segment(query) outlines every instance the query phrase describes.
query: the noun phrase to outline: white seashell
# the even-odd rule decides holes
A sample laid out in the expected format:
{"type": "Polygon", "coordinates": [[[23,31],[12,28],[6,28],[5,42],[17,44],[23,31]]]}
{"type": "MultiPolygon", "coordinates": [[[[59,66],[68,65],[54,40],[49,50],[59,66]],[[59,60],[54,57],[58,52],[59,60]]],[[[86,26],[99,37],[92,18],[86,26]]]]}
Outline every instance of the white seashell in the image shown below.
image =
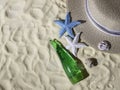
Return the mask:
{"type": "Polygon", "coordinates": [[[106,51],[110,50],[111,46],[110,42],[105,40],[101,42],[98,44],[98,46],[99,50],[106,51]]]}

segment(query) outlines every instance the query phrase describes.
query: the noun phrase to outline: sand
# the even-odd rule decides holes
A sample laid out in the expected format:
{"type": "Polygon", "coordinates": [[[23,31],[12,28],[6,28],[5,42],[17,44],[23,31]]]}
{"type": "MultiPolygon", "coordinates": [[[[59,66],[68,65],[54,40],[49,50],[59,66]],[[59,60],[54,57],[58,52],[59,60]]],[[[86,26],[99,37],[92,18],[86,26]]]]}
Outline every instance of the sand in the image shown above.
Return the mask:
{"type": "Polygon", "coordinates": [[[120,90],[120,55],[103,53],[95,50],[91,47],[87,47],[79,49],[78,56],[84,64],[90,75],[89,77],[75,85],[72,85],[65,74],[59,59],[54,50],[49,44],[49,40],[55,38],[61,41],[64,45],[67,43],[64,38],[59,39],[58,37],[59,27],[53,23],[54,20],[59,19],[64,19],[66,14],[66,5],[65,0],[0,0],[0,55],[0,90],[120,90]],[[85,64],[86,59],[91,57],[93,57],[97,58],[98,62],[98,66],[91,68],[90,68],[86,65],[85,64]]]}

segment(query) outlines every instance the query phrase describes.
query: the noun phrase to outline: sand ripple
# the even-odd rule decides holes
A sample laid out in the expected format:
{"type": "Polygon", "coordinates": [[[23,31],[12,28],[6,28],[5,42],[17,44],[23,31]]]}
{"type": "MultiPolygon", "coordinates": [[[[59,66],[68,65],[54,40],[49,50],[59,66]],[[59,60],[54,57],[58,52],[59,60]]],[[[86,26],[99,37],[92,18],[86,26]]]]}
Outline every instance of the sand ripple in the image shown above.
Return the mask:
{"type": "MultiPolygon", "coordinates": [[[[99,64],[98,66],[91,69],[87,68],[90,74],[88,78],[73,86],[69,81],[64,72],[60,62],[55,52],[51,47],[49,44],[49,40],[55,38],[59,39],[58,38],[58,33],[59,29],[53,22],[53,20],[66,17],[65,16],[66,8],[65,0],[0,0],[0,28],[1,26],[0,33],[0,90],[119,90],[120,72],[120,57],[119,55],[115,55],[107,54],[95,51],[94,49],[90,47],[83,49],[79,50],[79,57],[84,63],[86,58],[91,57],[96,57],[98,60],[99,64]]],[[[61,41],[65,42],[63,38],[62,37],[61,41]]]]}

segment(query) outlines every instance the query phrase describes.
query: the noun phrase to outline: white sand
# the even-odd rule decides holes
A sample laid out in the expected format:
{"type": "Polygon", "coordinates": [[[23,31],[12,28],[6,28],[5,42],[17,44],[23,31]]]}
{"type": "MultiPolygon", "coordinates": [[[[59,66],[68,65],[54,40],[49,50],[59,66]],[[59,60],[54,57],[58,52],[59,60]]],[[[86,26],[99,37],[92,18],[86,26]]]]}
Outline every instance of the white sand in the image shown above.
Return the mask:
{"type": "Polygon", "coordinates": [[[90,75],[88,78],[82,81],[75,85],[72,85],[66,76],[64,72],[58,57],[55,52],[49,44],[49,40],[55,38],[59,40],[60,40],[65,46],[66,42],[64,38],[59,39],[58,37],[59,27],[53,23],[53,19],[54,20],[61,18],[65,18],[66,12],[66,5],[65,0],[0,0],[0,28],[1,26],[0,33],[0,90],[120,90],[120,55],[117,55],[107,54],[95,51],[93,48],[89,47],[82,49],[80,49],[78,53],[78,57],[85,63],[85,59],[89,58],[90,57],[94,57],[98,59],[99,64],[97,67],[91,68],[86,67],[90,75]]]}

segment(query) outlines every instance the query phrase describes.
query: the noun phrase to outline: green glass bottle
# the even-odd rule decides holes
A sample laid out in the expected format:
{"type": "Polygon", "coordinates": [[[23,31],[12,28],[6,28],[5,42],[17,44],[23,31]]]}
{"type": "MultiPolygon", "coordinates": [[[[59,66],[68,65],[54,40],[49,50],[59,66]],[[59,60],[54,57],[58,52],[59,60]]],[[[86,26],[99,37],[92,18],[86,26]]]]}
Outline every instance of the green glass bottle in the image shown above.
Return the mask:
{"type": "Polygon", "coordinates": [[[75,84],[80,81],[84,79],[89,76],[89,75],[82,62],[76,57],[69,52],[58,40],[54,39],[55,40],[50,40],[51,45],[53,46],[57,53],[59,57],[65,72],[66,72],[67,75],[69,79],[72,83],[73,84],[75,84]]]}

